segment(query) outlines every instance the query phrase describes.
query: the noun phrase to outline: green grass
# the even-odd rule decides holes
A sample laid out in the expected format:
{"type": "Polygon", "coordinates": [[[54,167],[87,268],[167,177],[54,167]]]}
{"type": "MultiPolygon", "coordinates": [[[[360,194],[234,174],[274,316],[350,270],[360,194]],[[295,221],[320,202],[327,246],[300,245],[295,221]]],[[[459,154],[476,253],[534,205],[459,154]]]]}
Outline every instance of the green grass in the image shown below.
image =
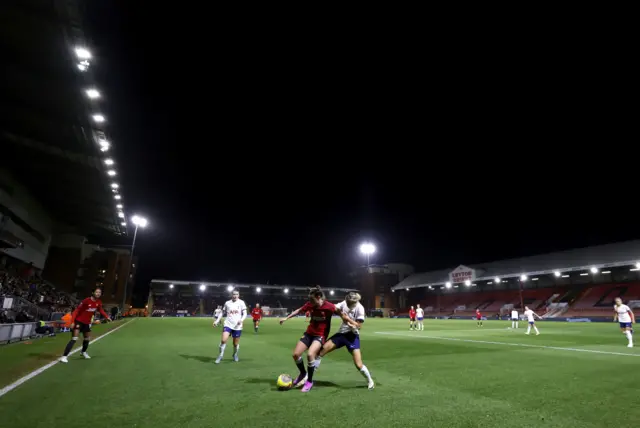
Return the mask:
{"type": "MultiPolygon", "coordinates": [[[[476,328],[475,321],[427,320],[425,332],[408,331],[407,320],[367,320],[362,335],[363,356],[378,385],[370,392],[345,350],[338,350],[324,359],[313,390],[307,395],[297,390],[278,392],[274,384],[279,373],[297,374],[290,352],[306,326],[302,318],[280,327],[274,319],[265,320],[258,336],[249,327],[242,338],[239,363],[231,362],[232,346],[228,346],[224,362],[218,365],[213,364],[221,330],[212,328],[209,319],[138,319],[90,347],[91,360],[81,360],[76,353],[67,365],[57,365],[0,398],[1,426],[128,427],[303,427],[335,425],[378,427],[581,427],[609,427],[620,422],[633,425],[640,421],[640,409],[635,405],[640,378],[640,348],[626,348],[626,340],[614,323],[539,323],[541,336],[526,336],[522,327],[517,331],[508,330],[506,321],[487,321],[482,329],[476,328]],[[510,346],[505,344],[535,345],[540,347],[510,346]],[[576,352],[580,349],[602,352],[576,352]]],[[[33,360],[43,363],[61,352],[66,335],[53,341],[0,347],[0,378],[6,383],[34,367],[33,360]]],[[[334,331],[340,323],[334,319],[334,331]]]]}

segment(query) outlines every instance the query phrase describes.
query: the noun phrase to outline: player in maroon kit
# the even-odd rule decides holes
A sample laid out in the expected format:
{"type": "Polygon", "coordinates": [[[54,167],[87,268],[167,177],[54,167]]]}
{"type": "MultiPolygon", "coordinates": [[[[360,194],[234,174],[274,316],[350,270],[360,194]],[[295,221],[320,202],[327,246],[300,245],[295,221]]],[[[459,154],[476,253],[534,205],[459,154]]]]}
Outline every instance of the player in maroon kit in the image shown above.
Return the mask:
{"type": "Polygon", "coordinates": [[[91,297],[84,299],[71,315],[71,327],[72,337],[66,346],[64,353],[60,360],[62,363],[68,363],[68,355],[72,349],[78,338],[80,332],[83,332],[83,343],[81,353],[85,359],[90,359],[90,356],[86,353],[91,339],[90,335],[91,329],[91,321],[97,309],[107,321],[112,321],[104,310],[100,299],[102,292],[101,288],[96,288],[91,297]]]}
{"type": "Polygon", "coordinates": [[[263,315],[263,312],[259,304],[256,304],[254,308],[252,309],[251,314],[253,320],[254,328],[254,332],[258,334],[259,324],[263,315]]]}
{"type": "Polygon", "coordinates": [[[352,320],[338,308],[333,304],[325,300],[325,296],[320,287],[315,287],[310,290],[309,297],[309,302],[305,303],[302,307],[295,310],[285,318],[280,320],[281,325],[289,319],[307,311],[311,311],[310,318],[310,322],[305,332],[302,337],[296,345],[293,352],[293,358],[301,374],[293,382],[294,388],[303,384],[302,392],[309,392],[313,386],[313,375],[318,362],[316,358],[318,354],[329,334],[330,330],[331,319],[334,313],[340,315],[343,321],[355,328],[358,328],[358,324],[352,320]],[[302,355],[307,350],[307,358],[308,362],[307,366],[308,372],[305,368],[302,355]]]}
{"type": "Polygon", "coordinates": [[[480,311],[478,310],[480,309],[476,309],[476,315],[477,325],[478,327],[482,327],[483,325],[482,316],[480,311]]]}
{"type": "Polygon", "coordinates": [[[411,306],[409,311],[410,325],[410,330],[413,330],[415,326],[417,331],[416,320],[416,312],[413,306],[411,306]]]}

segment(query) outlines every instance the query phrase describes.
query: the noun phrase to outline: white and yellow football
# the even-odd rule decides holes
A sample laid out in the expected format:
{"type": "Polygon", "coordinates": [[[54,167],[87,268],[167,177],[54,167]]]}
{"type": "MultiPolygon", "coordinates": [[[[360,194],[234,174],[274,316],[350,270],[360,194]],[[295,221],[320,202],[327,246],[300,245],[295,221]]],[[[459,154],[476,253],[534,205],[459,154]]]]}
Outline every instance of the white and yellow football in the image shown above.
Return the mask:
{"type": "Polygon", "coordinates": [[[280,374],[277,380],[277,385],[279,390],[288,390],[292,388],[293,384],[293,380],[291,376],[287,374],[280,374]]]}

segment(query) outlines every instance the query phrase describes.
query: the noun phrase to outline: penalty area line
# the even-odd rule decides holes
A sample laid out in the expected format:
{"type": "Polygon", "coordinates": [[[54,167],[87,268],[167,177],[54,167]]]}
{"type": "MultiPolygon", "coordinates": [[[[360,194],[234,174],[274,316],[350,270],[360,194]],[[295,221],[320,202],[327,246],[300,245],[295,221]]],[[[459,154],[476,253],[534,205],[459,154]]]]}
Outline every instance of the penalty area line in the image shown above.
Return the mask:
{"type": "MultiPolygon", "coordinates": [[[[0,398],[19,386],[40,374],[59,363],[59,357],[57,359],[29,373],[23,377],[12,383],[0,389],[0,398]]],[[[133,320],[126,322],[119,326],[109,331],[90,341],[90,345],[96,342],[127,325],[135,321],[135,317],[133,320]]],[[[83,348],[77,347],[68,354],[72,355],[78,352],[83,348]]]]}
{"type": "Polygon", "coordinates": [[[503,342],[477,340],[434,336],[413,335],[391,332],[374,332],[377,334],[411,338],[426,339],[449,341],[453,341],[470,343],[485,344],[499,345],[531,348],[546,349],[573,352],[578,352],[598,354],[623,356],[640,357],[640,354],[625,353],[619,352],[605,351],[585,349],[539,345],[503,342]]]}

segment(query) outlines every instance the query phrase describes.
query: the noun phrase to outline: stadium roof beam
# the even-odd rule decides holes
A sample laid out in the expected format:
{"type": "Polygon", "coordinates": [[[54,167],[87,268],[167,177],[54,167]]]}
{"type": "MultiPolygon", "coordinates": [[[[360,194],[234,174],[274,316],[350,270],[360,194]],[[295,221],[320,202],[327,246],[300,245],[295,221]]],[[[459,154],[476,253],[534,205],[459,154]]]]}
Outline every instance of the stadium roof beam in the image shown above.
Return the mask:
{"type": "MultiPolygon", "coordinates": [[[[226,291],[226,287],[231,286],[235,288],[256,288],[260,287],[262,289],[283,289],[287,288],[290,290],[307,290],[311,287],[307,286],[283,285],[269,284],[251,283],[217,282],[195,281],[183,281],[159,279],[153,279],[150,284],[164,284],[169,285],[173,284],[174,286],[181,285],[201,286],[202,285],[214,287],[223,287],[226,291]]],[[[327,286],[323,286],[323,290],[330,290],[347,292],[352,291],[357,291],[355,288],[340,288],[327,286]]]]}
{"type": "MultiPolygon", "coordinates": [[[[635,266],[640,259],[640,240],[602,245],[516,259],[511,259],[467,266],[475,270],[478,274],[474,281],[494,281],[499,277],[502,281],[509,280],[519,280],[522,275],[529,277],[539,275],[552,275],[557,278],[557,271],[563,276],[571,272],[592,272],[593,267],[599,270],[616,267],[635,266]]],[[[394,291],[403,289],[420,288],[432,286],[443,286],[450,280],[449,273],[454,269],[448,269],[411,275],[392,288],[394,291]]]]}

